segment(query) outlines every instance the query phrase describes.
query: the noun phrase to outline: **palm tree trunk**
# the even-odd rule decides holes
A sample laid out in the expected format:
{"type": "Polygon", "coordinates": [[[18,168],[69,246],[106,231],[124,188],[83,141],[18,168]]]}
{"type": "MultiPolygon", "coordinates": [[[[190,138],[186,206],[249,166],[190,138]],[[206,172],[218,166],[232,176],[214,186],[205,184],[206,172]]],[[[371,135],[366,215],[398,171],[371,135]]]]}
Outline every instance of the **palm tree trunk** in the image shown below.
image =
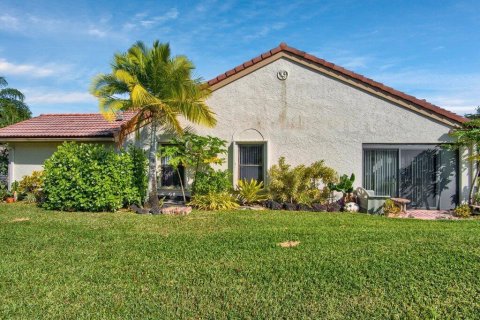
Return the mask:
{"type": "Polygon", "coordinates": [[[156,214],[160,213],[159,201],[158,201],[157,178],[157,151],[158,147],[157,140],[157,127],[158,125],[156,120],[153,120],[151,125],[150,146],[148,161],[149,159],[148,194],[148,202],[152,213],[156,214]]]}
{"type": "Polygon", "coordinates": [[[198,156],[197,159],[195,168],[195,172],[194,175],[193,182],[191,190],[194,192],[195,192],[195,191],[196,184],[197,174],[199,170],[200,160],[198,156]]]}

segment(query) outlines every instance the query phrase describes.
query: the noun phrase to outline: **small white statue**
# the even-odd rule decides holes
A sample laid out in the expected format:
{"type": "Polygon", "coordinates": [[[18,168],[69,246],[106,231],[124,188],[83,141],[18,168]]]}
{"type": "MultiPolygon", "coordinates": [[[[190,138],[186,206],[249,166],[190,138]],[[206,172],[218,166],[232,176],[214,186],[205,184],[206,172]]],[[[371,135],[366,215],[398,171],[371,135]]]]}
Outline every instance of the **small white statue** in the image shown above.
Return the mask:
{"type": "Polygon", "coordinates": [[[354,202],[349,202],[344,205],[344,211],[347,212],[358,212],[359,210],[359,205],[354,202]]]}

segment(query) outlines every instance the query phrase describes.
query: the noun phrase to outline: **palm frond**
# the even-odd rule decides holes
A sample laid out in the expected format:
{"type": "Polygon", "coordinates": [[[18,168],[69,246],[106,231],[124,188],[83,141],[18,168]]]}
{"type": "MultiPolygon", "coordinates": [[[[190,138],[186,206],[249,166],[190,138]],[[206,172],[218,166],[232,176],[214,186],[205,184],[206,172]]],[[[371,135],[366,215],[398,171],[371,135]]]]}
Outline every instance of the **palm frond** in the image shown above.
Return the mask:
{"type": "Polygon", "coordinates": [[[23,102],[25,98],[24,94],[18,90],[17,89],[9,88],[3,88],[5,89],[0,89],[0,98],[13,100],[17,100],[23,102]]]}

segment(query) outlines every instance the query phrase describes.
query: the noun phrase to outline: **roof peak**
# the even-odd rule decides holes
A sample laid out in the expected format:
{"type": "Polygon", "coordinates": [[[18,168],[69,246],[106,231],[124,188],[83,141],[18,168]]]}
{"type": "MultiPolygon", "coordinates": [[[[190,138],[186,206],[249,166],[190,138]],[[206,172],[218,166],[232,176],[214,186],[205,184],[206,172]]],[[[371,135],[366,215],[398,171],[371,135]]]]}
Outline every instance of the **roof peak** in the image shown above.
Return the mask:
{"type": "MultiPolygon", "coordinates": [[[[420,99],[373,80],[355,72],[351,71],[308,53],[289,46],[285,42],[281,42],[278,46],[234,68],[223,73],[207,82],[209,86],[217,84],[234,75],[247,69],[256,70],[252,66],[268,58],[283,52],[296,56],[330,70],[340,75],[354,80],[357,82],[385,93],[398,99],[406,101],[443,117],[454,121],[458,123],[463,123],[469,120],[455,113],[435,105],[429,102],[424,99],[420,99]]],[[[248,71],[245,75],[249,73],[248,71]]]]}

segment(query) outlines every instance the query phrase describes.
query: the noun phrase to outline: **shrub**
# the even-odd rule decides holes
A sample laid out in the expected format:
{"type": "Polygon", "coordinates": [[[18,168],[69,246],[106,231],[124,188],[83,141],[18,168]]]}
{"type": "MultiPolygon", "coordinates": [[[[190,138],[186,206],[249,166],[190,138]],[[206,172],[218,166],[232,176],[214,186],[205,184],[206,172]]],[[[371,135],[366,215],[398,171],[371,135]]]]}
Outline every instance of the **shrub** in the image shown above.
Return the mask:
{"type": "Polygon", "coordinates": [[[127,152],[118,153],[101,145],[70,143],[66,142],[60,146],[56,152],[44,163],[44,192],[45,200],[42,206],[48,209],[55,209],[73,211],[114,211],[128,204],[141,202],[140,192],[135,185],[133,176],[134,166],[132,158],[127,152]]]}
{"type": "Polygon", "coordinates": [[[6,145],[0,145],[0,175],[5,175],[5,177],[8,173],[8,165],[9,161],[8,154],[8,149],[6,145]]]}
{"type": "Polygon", "coordinates": [[[242,204],[250,204],[257,203],[263,201],[267,199],[263,186],[263,182],[259,182],[252,178],[249,182],[245,179],[238,181],[237,186],[237,192],[239,199],[242,204]]]}
{"type": "Polygon", "coordinates": [[[387,199],[384,204],[383,207],[383,211],[384,215],[395,215],[399,213],[400,213],[400,207],[395,204],[393,200],[389,199],[387,199]]]}
{"type": "Polygon", "coordinates": [[[228,170],[220,171],[209,170],[205,172],[198,172],[197,174],[196,183],[192,190],[194,195],[206,195],[210,193],[220,193],[224,192],[231,191],[232,187],[231,176],[228,170]]]}
{"type": "Polygon", "coordinates": [[[269,173],[270,181],[269,186],[270,197],[274,200],[280,202],[298,203],[310,205],[315,202],[320,203],[325,203],[329,196],[330,191],[326,185],[337,181],[337,175],[335,170],[325,165],[323,160],[311,164],[310,166],[300,165],[293,168],[287,164],[284,157],[280,157],[278,165],[271,166],[269,173]]]}
{"type": "Polygon", "coordinates": [[[127,149],[133,164],[132,177],[133,181],[133,185],[138,191],[138,195],[142,203],[146,199],[147,195],[148,181],[148,160],[145,151],[139,148],[133,146],[129,146],[127,149]]]}
{"type": "Polygon", "coordinates": [[[189,204],[198,209],[203,210],[228,210],[237,208],[239,205],[236,203],[235,198],[231,193],[227,192],[221,192],[219,193],[215,192],[211,192],[207,194],[197,194],[193,196],[191,201],[189,204]]]}
{"type": "Polygon", "coordinates": [[[32,194],[37,200],[41,197],[43,186],[43,171],[33,171],[31,175],[25,176],[19,181],[17,191],[22,198],[28,194],[32,194]]]}
{"type": "Polygon", "coordinates": [[[462,204],[458,206],[457,206],[454,211],[456,216],[463,218],[465,218],[469,217],[472,213],[470,206],[467,204],[462,204]]]}
{"type": "Polygon", "coordinates": [[[0,201],[3,201],[7,196],[9,192],[6,185],[4,183],[0,182],[0,201]]]}

